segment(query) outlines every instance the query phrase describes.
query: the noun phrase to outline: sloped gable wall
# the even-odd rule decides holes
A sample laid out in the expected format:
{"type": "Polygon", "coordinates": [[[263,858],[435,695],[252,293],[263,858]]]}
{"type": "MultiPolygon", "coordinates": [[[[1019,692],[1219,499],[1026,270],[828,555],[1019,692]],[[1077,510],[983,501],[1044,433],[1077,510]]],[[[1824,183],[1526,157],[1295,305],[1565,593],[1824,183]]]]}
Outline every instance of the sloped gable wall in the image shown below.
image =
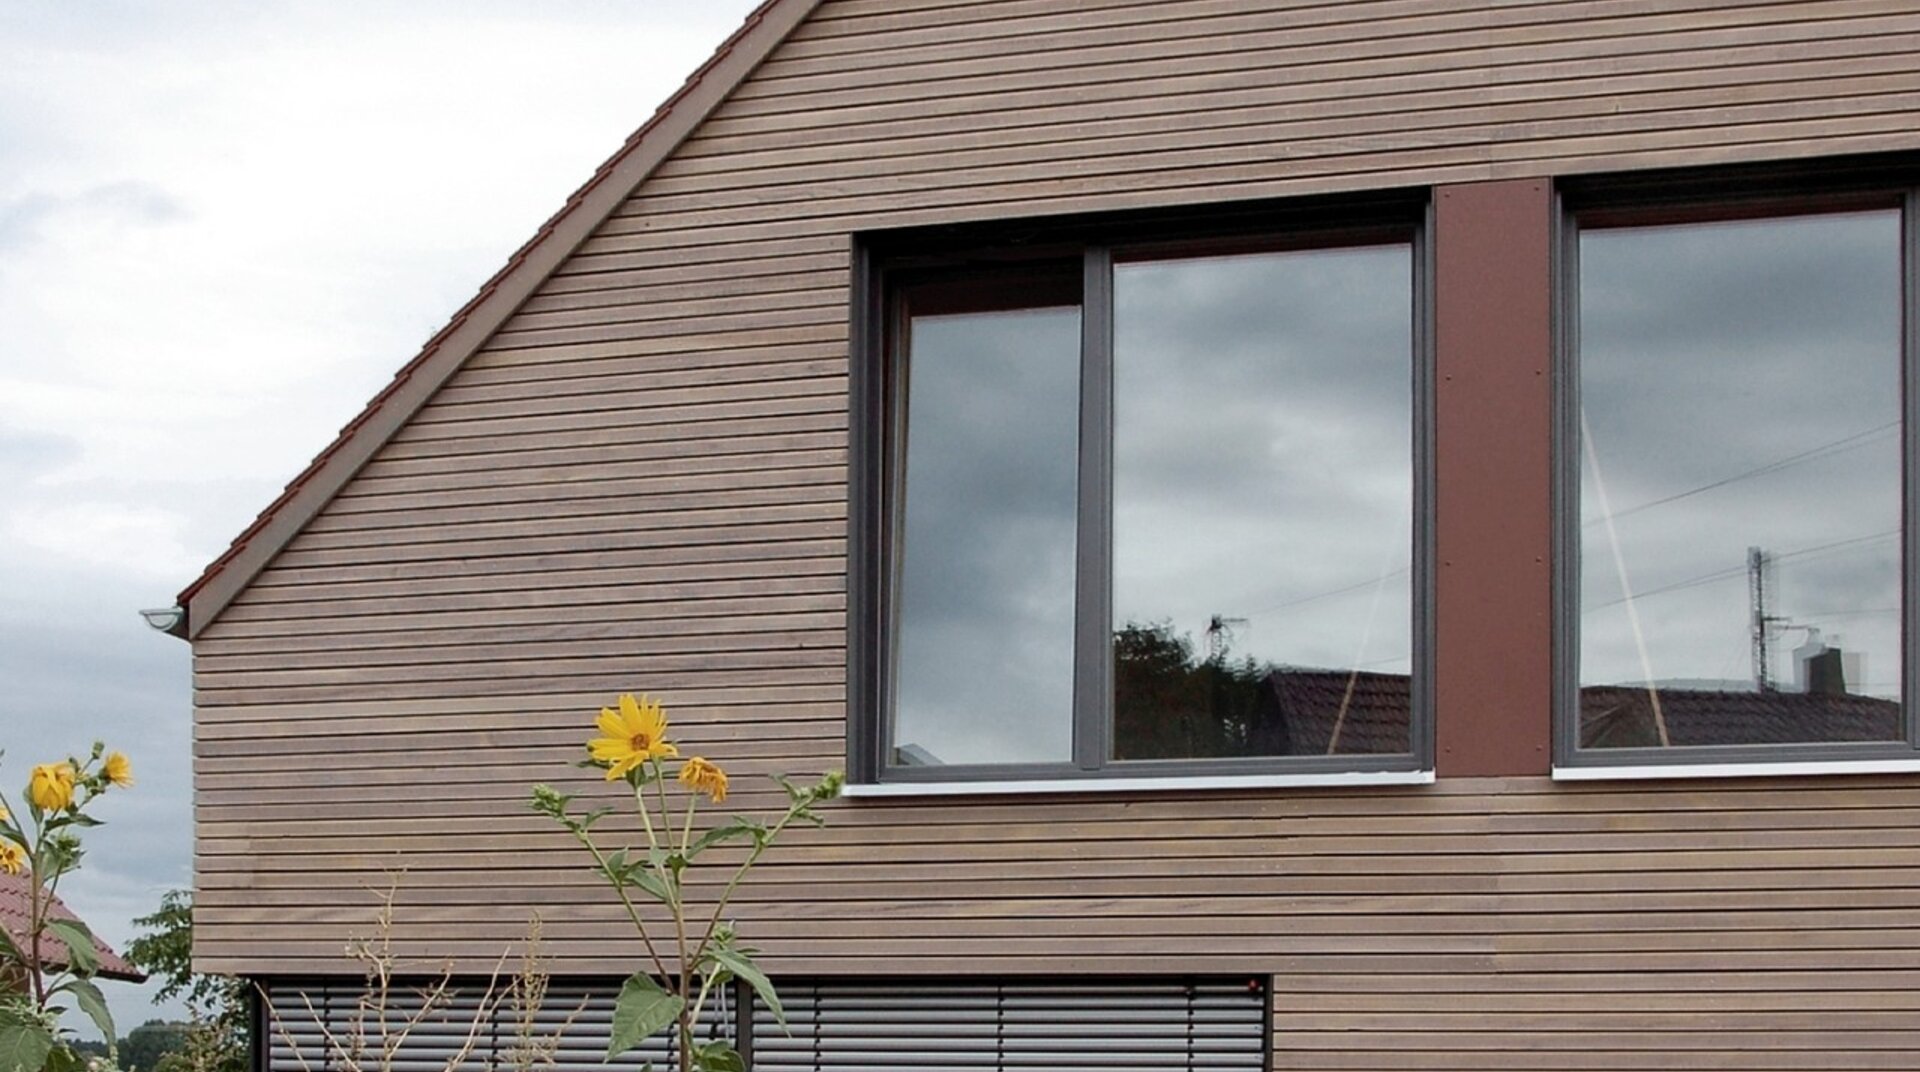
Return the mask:
{"type": "MultiPolygon", "coordinates": [[[[1882,2],[1288,2],[1284,0],[829,0],[555,275],[196,643],[199,955],[206,970],[277,974],[339,970],[346,937],[370,929],[374,888],[397,881],[402,948],[486,967],[536,909],[566,970],[617,973],[635,963],[616,909],[522,802],[530,781],[596,786],[570,766],[596,707],[623,689],[665,695],[685,745],[728,761],[743,788],[764,771],[814,772],[843,765],[848,236],[870,227],[1920,146],[1920,11],[1882,2]]],[[[1785,1049],[1766,1067],[1910,1067],[1920,1047],[1907,1022],[1920,979],[1920,786],[1887,780],[1575,790],[1534,781],[1452,781],[1432,790],[837,806],[832,828],[800,837],[742,898],[743,925],[781,970],[797,972],[1225,971],[1275,973],[1276,1043],[1293,1067],[1521,1068],[1547,1050],[1605,1051],[1616,1068],[1669,1068],[1669,1050],[1785,1049]]]]}

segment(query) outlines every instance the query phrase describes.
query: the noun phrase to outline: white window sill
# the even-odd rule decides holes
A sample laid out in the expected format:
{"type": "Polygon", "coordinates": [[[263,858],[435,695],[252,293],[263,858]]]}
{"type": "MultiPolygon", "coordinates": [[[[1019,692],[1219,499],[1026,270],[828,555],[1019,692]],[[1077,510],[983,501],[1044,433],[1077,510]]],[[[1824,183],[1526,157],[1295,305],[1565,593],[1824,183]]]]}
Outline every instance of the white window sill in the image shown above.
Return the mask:
{"type": "Polygon", "coordinates": [[[1281,774],[1269,775],[1177,776],[1126,778],[1077,778],[987,781],[905,782],[845,785],[842,796],[853,798],[883,798],[1049,794],[1096,794],[1298,788],[1431,785],[1436,779],[1433,771],[1410,771],[1281,774]]]}
{"type": "Polygon", "coordinates": [[[1920,773],[1920,759],[1902,759],[1876,760],[1835,760],[1792,762],[1718,763],[1626,766],[1553,767],[1552,776],[1555,781],[1588,781],[1770,777],[1920,773]]]}

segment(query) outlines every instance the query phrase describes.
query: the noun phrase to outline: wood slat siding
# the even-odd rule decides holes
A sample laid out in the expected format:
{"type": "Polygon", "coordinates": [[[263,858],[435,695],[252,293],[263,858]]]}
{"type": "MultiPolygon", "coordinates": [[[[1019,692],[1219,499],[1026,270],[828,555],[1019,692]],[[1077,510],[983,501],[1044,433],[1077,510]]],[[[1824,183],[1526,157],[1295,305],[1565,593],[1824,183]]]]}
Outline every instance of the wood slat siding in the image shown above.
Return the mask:
{"type": "MultiPolygon", "coordinates": [[[[198,954],[204,970],[277,975],[332,971],[396,868],[402,949],[486,968],[538,909],[567,972],[621,972],[635,963],[618,916],[568,848],[523,809],[526,783],[542,779],[593,793],[602,786],[568,766],[595,706],[620,689],[665,693],[684,745],[728,760],[744,807],[772,803],[757,775],[838,768],[843,759],[849,235],[875,228],[1379,188],[1920,147],[1920,6],[1881,0],[1429,3],[1424,0],[828,0],[563,266],[201,636],[195,646],[198,954]]],[[[1920,1058],[1920,782],[1896,778],[1593,787],[1524,778],[1453,780],[1426,789],[840,803],[828,830],[803,832],[743,891],[737,914],[776,970],[790,973],[1241,972],[1271,975],[1276,1067],[1335,1069],[1912,1069],[1920,1058]]]]}

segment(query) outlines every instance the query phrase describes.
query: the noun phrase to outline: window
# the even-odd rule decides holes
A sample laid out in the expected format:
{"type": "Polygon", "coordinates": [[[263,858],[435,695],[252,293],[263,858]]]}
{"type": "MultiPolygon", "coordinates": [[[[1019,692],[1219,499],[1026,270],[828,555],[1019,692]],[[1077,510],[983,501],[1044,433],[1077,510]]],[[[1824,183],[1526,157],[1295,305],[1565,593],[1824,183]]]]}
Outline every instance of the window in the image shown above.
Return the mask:
{"type": "Polygon", "coordinates": [[[1424,430],[1421,205],[1401,201],[1390,208],[1184,221],[1096,220],[1020,237],[883,235],[864,246],[872,318],[856,351],[856,413],[852,768],[865,780],[902,782],[1415,771],[1430,767],[1424,704],[1424,480],[1416,479],[1424,430]]]}
{"type": "Polygon", "coordinates": [[[1915,734],[1906,698],[1912,606],[1905,591],[1914,477],[1909,439],[1912,281],[1904,267],[1913,248],[1912,196],[1850,180],[1829,190],[1744,184],[1735,177],[1710,197],[1571,189],[1563,266],[1561,650],[1560,763],[1594,765],[1913,758],[1915,734]]]}

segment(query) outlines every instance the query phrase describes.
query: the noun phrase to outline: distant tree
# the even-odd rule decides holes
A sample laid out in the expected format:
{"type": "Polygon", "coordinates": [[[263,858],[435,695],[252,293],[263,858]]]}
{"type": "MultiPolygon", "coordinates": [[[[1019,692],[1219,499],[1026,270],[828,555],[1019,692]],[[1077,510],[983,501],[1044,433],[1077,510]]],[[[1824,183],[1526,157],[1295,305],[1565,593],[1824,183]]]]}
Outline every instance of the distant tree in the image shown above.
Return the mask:
{"type": "Polygon", "coordinates": [[[1167,624],[1128,623],[1113,634],[1115,744],[1121,759],[1202,758],[1268,754],[1281,750],[1269,738],[1276,723],[1267,700],[1266,679],[1271,670],[1246,659],[1235,662],[1223,654],[1199,658],[1191,641],[1167,624]]]}
{"type": "MultiPolygon", "coordinates": [[[[179,1045],[156,1059],[154,1065],[140,1065],[141,1072],[245,1072],[250,1048],[249,992],[245,981],[228,976],[197,973],[192,968],[192,898],[188,890],[167,891],[155,913],[133,920],[144,931],[127,945],[126,957],[161,982],[154,1000],[161,1001],[184,996],[191,1016],[179,1045]]],[[[124,1043],[121,1060],[126,1067],[134,1067],[124,1043]]]]}
{"type": "Polygon", "coordinates": [[[185,1048],[192,1024],[154,1019],[134,1028],[118,1044],[119,1067],[127,1072],[155,1072],[165,1059],[185,1048]]]}

